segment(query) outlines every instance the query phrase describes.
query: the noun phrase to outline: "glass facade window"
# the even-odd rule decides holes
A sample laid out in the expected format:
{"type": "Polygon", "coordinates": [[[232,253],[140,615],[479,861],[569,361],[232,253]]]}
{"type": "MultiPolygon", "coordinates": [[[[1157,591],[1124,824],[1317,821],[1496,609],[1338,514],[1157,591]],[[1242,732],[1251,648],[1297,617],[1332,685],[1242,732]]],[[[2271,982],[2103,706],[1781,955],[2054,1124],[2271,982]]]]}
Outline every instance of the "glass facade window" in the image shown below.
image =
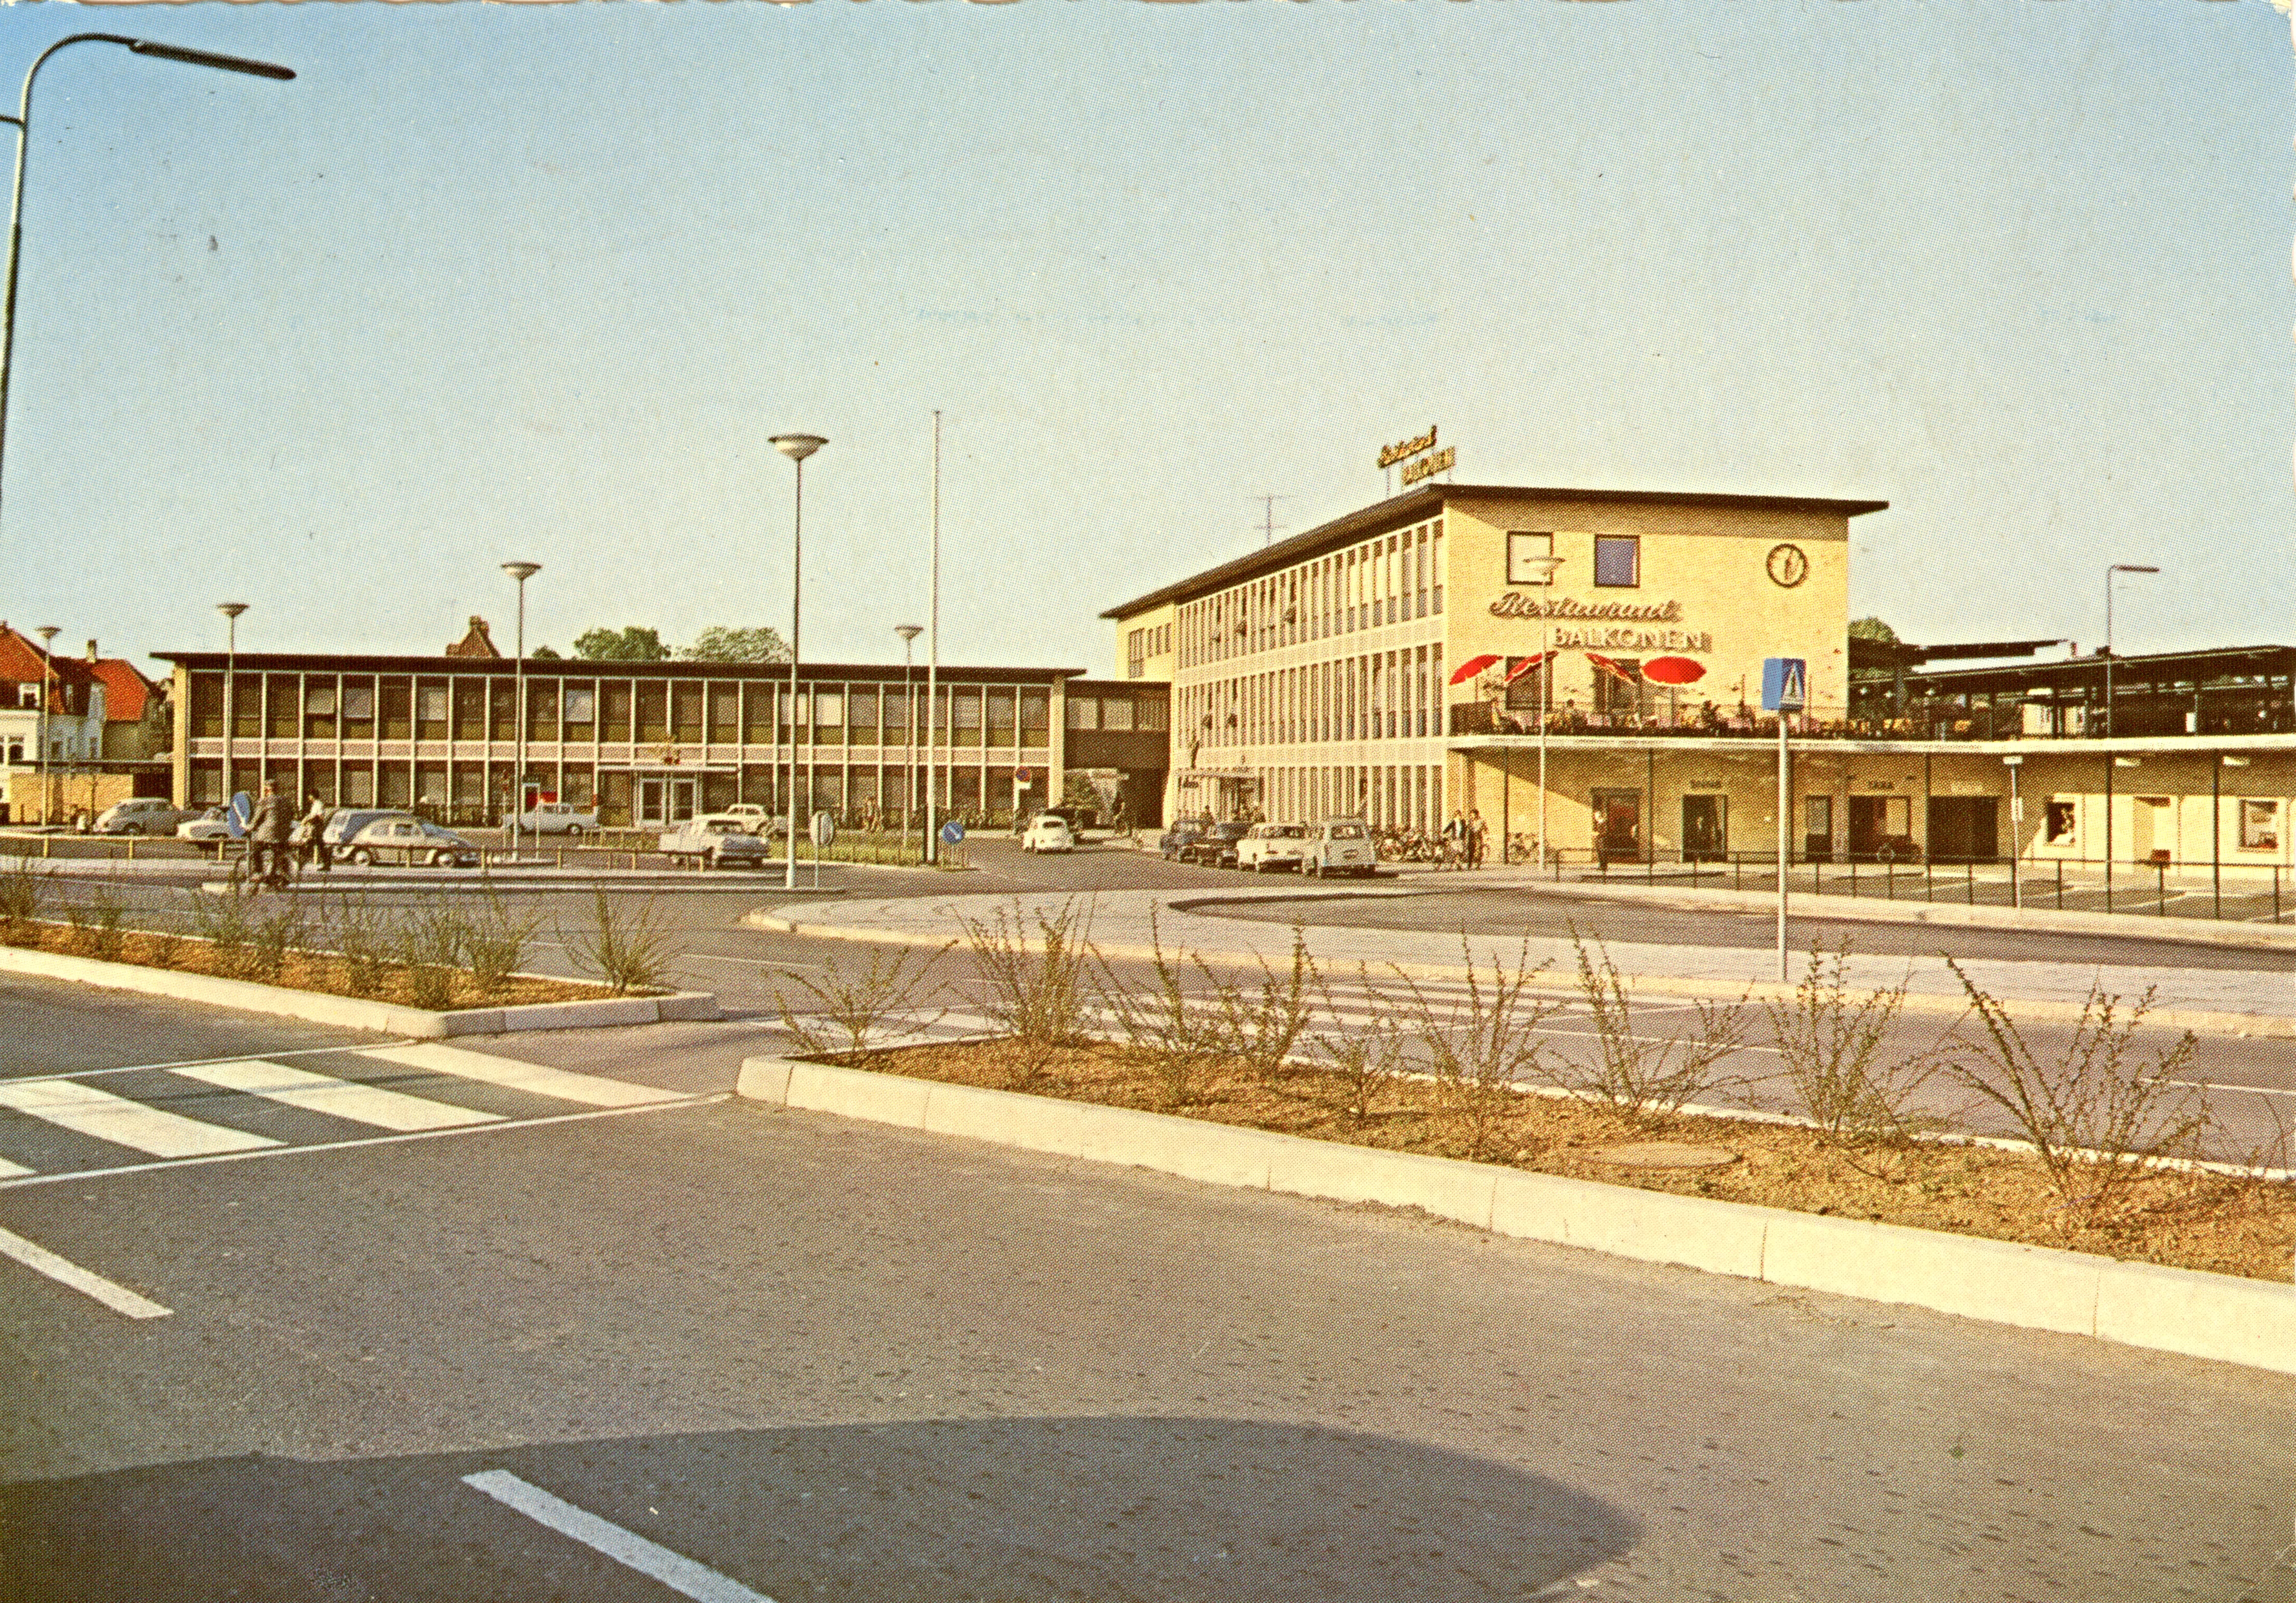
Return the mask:
{"type": "Polygon", "coordinates": [[[519,732],[517,717],[516,683],[512,680],[494,683],[488,687],[489,706],[490,738],[497,741],[515,741],[519,732]]]}
{"type": "Polygon", "coordinates": [[[1050,716],[1050,699],[1047,691],[1023,689],[1020,695],[1021,742],[1023,747],[1044,747],[1049,744],[1050,716]]]}
{"type": "Polygon", "coordinates": [[[979,748],[982,742],[982,694],[978,689],[960,689],[955,692],[952,701],[953,716],[950,740],[954,746],[979,748]]]}
{"type": "Polygon", "coordinates": [[[1130,732],[1134,727],[1134,702],[1128,698],[1110,697],[1102,701],[1102,728],[1111,732],[1130,732]]]}
{"type": "Polygon", "coordinates": [[[850,743],[858,746],[874,746],[880,741],[881,697],[876,687],[849,687],[847,706],[848,727],[850,743]]]}
{"type": "Polygon", "coordinates": [[[666,741],[669,736],[668,708],[668,685],[660,682],[649,683],[640,682],[634,686],[636,691],[636,740],[642,743],[657,743],[666,741]]]}
{"type": "Polygon", "coordinates": [[[627,681],[608,681],[600,685],[601,716],[600,739],[605,742],[629,743],[634,738],[635,699],[634,686],[627,681]]]}
{"type": "Polygon", "coordinates": [[[554,742],[558,737],[558,712],[562,701],[557,682],[529,678],[527,682],[527,716],[526,737],[530,741],[554,742]]]}
{"type": "Polygon", "coordinates": [[[1015,692],[1008,689],[996,689],[985,691],[987,742],[991,747],[1009,748],[1015,745],[1017,726],[1015,692]]]}
{"type": "Polygon", "coordinates": [[[1636,587],[1640,584],[1638,536],[1605,536],[1595,538],[1595,584],[1603,587],[1636,587]]]}
{"type": "Polygon", "coordinates": [[[269,735],[274,739],[292,740],[299,734],[300,726],[299,688],[295,675],[280,675],[270,679],[266,688],[267,713],[266,723],[269,735]]]}
{"type": "Polygon", "coordinates": [[[597,691],[594,685],[567,684],[563,690],[562,707],[567,740],[586,741],[594,739],[597,718],[597,691]]]}
{"type": "Polygon", "coordinates": [[[305,739],[324,740],[335,738],[337,728],[338,690],[331,682],[307,681],[304,691],[303,733],[305,739]]]}
{"type": "Polygon", "coordinates": [[[375,689],[372,681],[354,680],[346,682],[341,691],[342,730],[345,738],[354,740],[372,740],[375,733],[376,703],[375,689]]]}
{"type": "Polygon", "coordinates": [[[483,681],[463,679],[452,683],[453,738],[465,742],[486,739],[487,684],[483,681]]]}
{"type": "Polygon", "coordinates": [[[1070,694],[1066,703],[1066,727],[1072,731],[1097,731],[1100,727],[1100,700],[1095,697],[1070,694]]]}
{"type": "Polygon", "coordinates": [[[418,683],[416,689],[415,739],[426,740],[443,740],[448,737],[448,686],[442,682],[418,683]]]}
{"type": "Polygon", "coordinates": [[[678,683],[671,684],[671,736],[676,742],[688,744],[701,743],[704,734],[704,685],[697,683],[678,683]]]}

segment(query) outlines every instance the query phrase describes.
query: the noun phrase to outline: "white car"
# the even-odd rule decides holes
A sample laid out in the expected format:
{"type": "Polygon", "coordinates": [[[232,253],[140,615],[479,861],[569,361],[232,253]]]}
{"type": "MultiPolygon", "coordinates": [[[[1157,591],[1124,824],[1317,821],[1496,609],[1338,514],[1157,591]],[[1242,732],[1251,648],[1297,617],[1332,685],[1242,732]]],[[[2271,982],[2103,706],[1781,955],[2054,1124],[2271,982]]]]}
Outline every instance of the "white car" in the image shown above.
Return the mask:
{"type": "Polygon", "coordinates": [[[756,804],[735,804],[724,809],[717,815],[743,820],[745,830],[764,840],[787,834],[787,821],[781,814],[770,814],[762,806],[756,804]]]}
{"type": "Polygon", "coordinates": [[[693,859],[710,868],[738,866],[766,866],[771,855],[767,843],[751,831],[753,822],[749,816],[726,813],[700,815],[660,835],[657,849],[674,862],[693,859]]]}
{"type": "Polygon", "coordinates": [[[512,823],[520,830],[538,835],[562,834],[576,838],[586,832],[595,832],[600,827],[598,814],[594,807],[584,808],[569,802],[539,802],[529,810],[516,815],[512,823]]]}
{"type": "Polygon", "coordinates": [[[1022,850],[1031,852],[1071,852],[1077,848],[1076,837],[1065,817],[1054,813],[1041,813],[1030,822],[1021,841],[1022,850]]]}
{"type": "Polygon", "coordinates": [[[195,815],[160,797],[136,797],[123,800],[105,809],[94,822],[93,831],[98,834],[163,836],[174,833],[184,821],[195,815]]]}
{"type": "Polygon", "coordinates": [[[348,837],[347,855],[350,863],[365,866],[380,863],[436,866],[478,867],[483,855],[466,838],[423,819],[405,814],[384,814],[364,824],[348,837]]]}
{"type": "Polygon", "coordinates": [[[228,819],[226,808],[218,806],[208,807],[176,826],[174,833],[177,838],[193,843],[201,850],[213,854],[220,854],[229,843],[241,838],[228,819]]]}
{"type": "Polygon", "coordinates": [[[1376,868],[1376,855],[1367,825],[1360,819],[1334,819],[1307,827],[1300,871],[1308,878],[1344,874],[1369,877],[1376,868]]]}
{"type": "Polygon", "coordinates": [[[1297,870],[1301,866],[1308,835],[1308,827],[1302,824],[1269,822],[1254,825],[1235,846],[1238,869],[1259,872],[1297,870]]]}

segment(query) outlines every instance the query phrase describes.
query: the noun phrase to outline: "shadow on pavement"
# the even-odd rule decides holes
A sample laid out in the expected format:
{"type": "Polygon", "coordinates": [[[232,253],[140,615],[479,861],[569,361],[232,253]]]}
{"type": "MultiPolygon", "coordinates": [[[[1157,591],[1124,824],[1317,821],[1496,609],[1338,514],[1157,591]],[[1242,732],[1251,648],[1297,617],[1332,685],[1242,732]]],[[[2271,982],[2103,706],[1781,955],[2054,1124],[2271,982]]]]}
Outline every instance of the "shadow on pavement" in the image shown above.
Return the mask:
{"type": "Polygon", "coordinates": [[[464,1474],[500,1469],[784,1603],[803,1598],[918,1603],[1258,1599],[1265,1603],[1435,1603],[1533,1595],[1627,1550],[1639,1533],[1630,1516],[1547,1478],[1447,1450],[1340,1430],[1226,1419],[1110,1417],[903,1422],[652,1436],[394,1459],[315,1463],[260,1455],[145,1468],[0,1488],[0,1596],[64,1603],[174,1598],[302,1600],[554,1599],[600,1603],[674,1594],[462,1484],[464,1474]]]}

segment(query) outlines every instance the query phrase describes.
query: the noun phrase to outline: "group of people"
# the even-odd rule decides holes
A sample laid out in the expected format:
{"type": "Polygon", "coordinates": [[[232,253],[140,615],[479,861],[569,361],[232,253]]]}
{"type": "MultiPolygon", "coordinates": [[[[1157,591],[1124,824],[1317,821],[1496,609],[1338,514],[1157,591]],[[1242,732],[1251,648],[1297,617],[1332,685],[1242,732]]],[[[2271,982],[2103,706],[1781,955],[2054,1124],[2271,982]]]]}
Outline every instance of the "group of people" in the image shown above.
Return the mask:
{"type": "Polygon", "coordinates": [[[1487,827],[1479,810],[1470,809],[1464,813],[1456,809],[1443,830],[1447,856],[1460,860],[1470,869],[1480,867],[1484,858],[1487,840],[1487,827]]]}
{"type": "Polygon", "coordinates": [[[247,827],[249,875],[276,889],[287,886],[297,863],[331,872],[332,849],[324,833],[332,811],[317,795],[309,796],[305,812],[298,818],[287,798],[280,795],[275,782],[266,781],[247,827]]]}

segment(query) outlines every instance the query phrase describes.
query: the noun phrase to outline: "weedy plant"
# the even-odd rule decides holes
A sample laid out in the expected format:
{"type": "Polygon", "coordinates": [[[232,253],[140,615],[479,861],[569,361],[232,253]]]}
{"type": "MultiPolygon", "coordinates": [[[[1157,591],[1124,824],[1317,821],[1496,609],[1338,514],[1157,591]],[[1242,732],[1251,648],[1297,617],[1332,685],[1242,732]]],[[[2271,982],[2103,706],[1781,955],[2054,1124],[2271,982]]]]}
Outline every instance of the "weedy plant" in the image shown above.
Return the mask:
{"type": "Polygon", "coordinates": [[[340,900],[331,923],[347,989],[355,996],[373,996],[381,990],[395,945],[394,933],[373,908],[365,901],[344,897],[340,900]]]}
{"type": "Polygon", "coordinates": [[[99,883],[90,898],[91,944],[93,955],[100,961],[118,961],[126,949],[123,925],[126,910],[124,902],[116,889],[108,883],[99,883]]]}
{"type": "Polygon", "coordinates": [[[1901,1142],[1912,1128],[1912,1100],[1938,1069],[1937,1059],[1928,1051],[1906,1058],[1890,1055],[1889,1037],[1904,1003],[1910,971],[1894,986],[1853,997],[1847,976],[1851,946],[1846,942],[1836,951],[1812,950],[1805,973],[1790,998],[1764,1002],[1785,1078],[1800,1109],[1831,1141],[1868,1147],[1901,1142]]]}
{"type": "Polygon", "coordinates": [[[522,969],[529,945],[541,922],[541,914],[516,912],[493,885],[488,882],[480,911],[463,922],[462,952],[473,986],[482,996],[496,996],[506,989],[509,980],[522,969]]]}
{"type": "Polygon", "coordinates": [[[601,887],[594,891],[594,928],[588,931],[558,932],[576,966],[600,976],[613,995],[668,989],[674,953],[670,938],[651,898],[633,912],[621,909],[601,887]]]}
{"type": "Polygon", "coordinates": [[[2190,1064],[2198,1043],[2190,1030],[2143,1062],[2135,1038],[2153,1002],[2152,987],[2129,1006],[2093,981],[2070,1036],[2054,1055],[2035,1051],[2001,1002],[1980,988],[1950,956],[1946,962],[1965,988],[1972,1018],[1956,1029],[1951,1072],[1962,1084],[2003,1110],[2032,1149],[2065,1210],[2066,1225],[2094,1225],[2109,1217],[2136,1179],[2161,1162],[2194,1155],[2212,1117],[2204,1089],[2178,1078],[2190,1064]]]}
{"type": "Polygon", "coordinates": [[[1672,1112],[1727,1084],[1717,1066],[1742,1047],[1747,1002],[1696,1002],[1697,1028],[1693,1033],[1660,1039],[1638,1032],[1625,982],[1599,940],[1592,951],[1574,928],[1571,936],[1578,969],[1578,989],[1595,1025],[1596,1059],[1591,1065],[1580,1065],[1558,1055],[1546,1071],[1550,1081],[1580,1097],[1606,1103],[1637,1119],[1672,1112]]]}
{"type": "Polygon", "coordinates": [[[21,853],[14,855],[12,865],[0,872],[0,934],[12,945],[29,945],[37,938],[33,927],[40,918],[52,875],[36,867],[34,859],[21,853]]]}
{"type": "Polygon", "coordinates": [[[1321,976],[1308,950],[1304,927],[1294,923],[1288,969],[1281,975],[1260,958],[1261,978],[1256,991],[1218,977],[1198,958],[1196,965],[1211,985],[1211,1006],[1224,1053],[1262,1082],[1273,1082],[1283,1073],[1312,1017],[1311,991],[1322,991],[1321,976]]]}
{"type": "Polygon", "coordinates": [[[1465,994],[1446,1006],[1432,1001],[1417,981],[1399,969],[1394,970],[1409,998],[1403,1010],[1410,1032],[1424,1048],[1440,1108],[1457,1131],[1471,1158],[1480,1160],[1490,1153],[1509,1118],[1519,1108],[1520,1083],[1533,1075],[1552,1075],[1544,1062],[1538,1030],[1555,1006],[1532,989],[1545,968],[1529,962],[1527,936],[1511,969],[1494,956],[1487,970],[1476,960],[1464,929],[1461,938],[1465,994]]]}
{"type": "Polygon", "coordinates": [[[275,981],[282,975],[287,953],[302,945],[308,928],[307,915],[299,903],[291,901],[253,919],[248,946],[249,967],[258,978],[275,981]]]}
{"type": "Polygon", "coordinates": [[[1035,913],[1033,935],[1018,906],[996,908],[988,918],[960,920],[976,970],[987,988],[980,1005],[994,1024],[1012,1038],[1013,1086],[1021,1090],[1041,1079],[1060,1049],[1085,1036],[1087,1027],[1086,983],[1095,957],[1089,940],[1089,911],[1069,900],[1054,914],[1035,913]]]}
{"type": "Polygon", "coordinates": [[[231,879],[221,891],[195,896],[190,904],[194,927],[199,936],[209,945],[216,971],[227,977],[242,977],[250,966],[249,947],[254,933],[252,905],[256,893],[244,881],[231,879]]]}
{"type": "Polygon", "coordinates": [[[1370,1121],[1381,1099],[1403,1071],[1404,1051],[1401,1032],[1390,1017],[1384,1000],[1371,983],[1367,966],[1359,965],[1359,975],[1369,1019],[1362,1028],[1341,1027],[1339,1005],[1328,988],[1320,986],[1324,1016],[1335,1021],[1332,1030],[1316,1032],[1312,1038],[1314,1050],[1332,1085],[1340,1092],[1340,1109],[1351,1126],[1359,1129],[1370,1121]]]}
{"type": "Polygon", "coordinates": [[[455,976],[464,950],[465,922],[450,908],[436,906],[406,915],[394,931],[394,945],[406,974],[409,1000],[413,1006],[433,1011],[446,1010],[452,1002],[455,976]]]}
{"type": "Polygon", "coordinates": [[[787,977],[802,994],[800,997],[776,988],[775,997],[785,1031],[809,1054],[849,1066],[864,1060],[878,1031],[894,1019],[911,1029],[929,1028],[943,1013],[921,1021],[916,1016],[942,989],[939,984],[920,994],[932,963],[955,946],[953,941],[936,949],[872,947],[866,970],[854,973],[832,957],[819,979],[793,973],[787,977]]]}
{"type": "MultiPolygon", "coordinates": [[[[1151,985],[1136,987],[1127,984],[1103,960],[1097,966],[1102,999],[1128,1045],[1144,1058],[1160,1083],[1168,1107],[1190,1106],[1202,1096],[1201,1077],[1210,1065],[1231,1050],[1230,1034],[1216,1002],[1209,1004],[1188,991],[1181,964],[1162,948],[1156,912],[1151,904],[1151,985]]],[[[1197,958],[1196,967],[1217,985],[1218,981],[1197,958]]]]}

